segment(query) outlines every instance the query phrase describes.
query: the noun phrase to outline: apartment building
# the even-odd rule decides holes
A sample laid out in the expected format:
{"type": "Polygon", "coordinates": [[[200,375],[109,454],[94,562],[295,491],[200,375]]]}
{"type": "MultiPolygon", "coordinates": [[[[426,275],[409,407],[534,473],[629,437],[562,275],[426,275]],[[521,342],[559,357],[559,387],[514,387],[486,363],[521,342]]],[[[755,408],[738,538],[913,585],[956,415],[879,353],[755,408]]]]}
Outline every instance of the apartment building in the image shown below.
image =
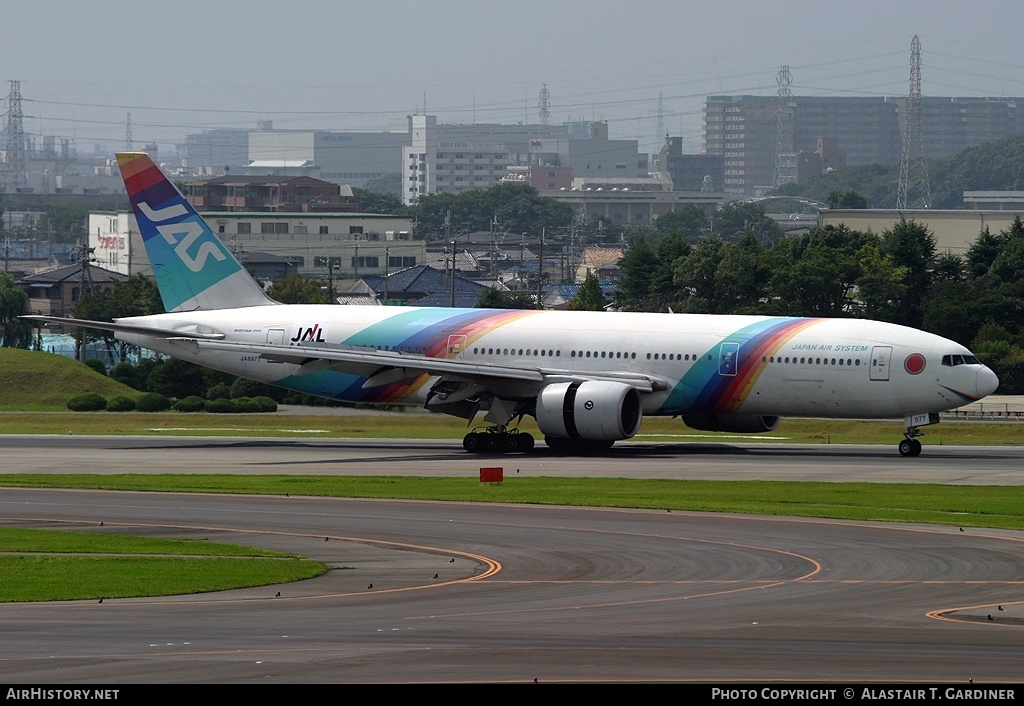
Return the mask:
{"type": "MultiPolygon", "coordinates": [[[[822,144],[828,145],[830,153],[843,155],[846,164],[853,166],[876,163],[891,164],[900,162],[907,111],[907,98],[795,96],[790,99],[793,153],[820,151],[822,144]]],[[[724,157],[724,191],[733,194],[758,195],[774,185],[779,120],[777,96],[708,96],[704,111],[704,153],[724,157]]],[[[972,146],[1004,139],[1024,132],[1024,98],[969,98],[927,97],[922,99],[922,137],[926,156],[930,158],[950,156],[972,146]]]]}

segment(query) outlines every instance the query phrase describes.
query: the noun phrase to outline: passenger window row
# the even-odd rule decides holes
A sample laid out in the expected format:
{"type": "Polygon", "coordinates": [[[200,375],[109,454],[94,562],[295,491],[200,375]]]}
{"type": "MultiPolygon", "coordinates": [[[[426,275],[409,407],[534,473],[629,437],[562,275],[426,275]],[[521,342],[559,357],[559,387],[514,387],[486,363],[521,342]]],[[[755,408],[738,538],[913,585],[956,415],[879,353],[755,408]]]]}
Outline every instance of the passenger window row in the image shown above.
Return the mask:
{"type": "Polygon", "coordinates": [[[773,356],[769,357],[762,357],[762,363],[800,364],[842,366],[846,366],[853,367],[861,365],[861,359],[856,359],[828,358],[792,357],[773,356]]]}

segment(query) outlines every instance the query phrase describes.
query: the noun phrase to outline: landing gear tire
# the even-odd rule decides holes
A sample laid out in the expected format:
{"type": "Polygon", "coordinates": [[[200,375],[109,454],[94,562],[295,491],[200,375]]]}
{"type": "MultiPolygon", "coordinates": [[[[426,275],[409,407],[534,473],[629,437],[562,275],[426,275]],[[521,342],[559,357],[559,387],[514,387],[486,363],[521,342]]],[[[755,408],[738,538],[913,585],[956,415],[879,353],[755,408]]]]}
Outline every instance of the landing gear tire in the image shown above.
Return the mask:
{"type": "Polygon", "coordinates": [[[479,434],[472,432],[465,435],[463,441],[463,446],[466,451],[472,453],[477,453],[483,450],[482,440],[479,434]]]}
{"type": "Polygon", "coordinates": [[[521,452],[530,452],[534,447],[535,441],[533,436],[528,433],[489,431],[482,432],[471,432],[465,435],[463,441],[463,446],[466,451],[472,453],[490,453],[497,454],[521,452]]]}
{"type": "Polygon", "coordinates": [[[482,450],[489,453],[499,453],[502,449],[502,440],[500,435],[496,433],[487,433],[483,435],[482,450]]]}
{"type": "Polygon", "coordinates": [[[900,455],[907,457],[914,457],[920,455],[922,448],[921,442],[916,439],[908,439],[910,438],[902,440],[899,444],[898,448],[900,455]]]}

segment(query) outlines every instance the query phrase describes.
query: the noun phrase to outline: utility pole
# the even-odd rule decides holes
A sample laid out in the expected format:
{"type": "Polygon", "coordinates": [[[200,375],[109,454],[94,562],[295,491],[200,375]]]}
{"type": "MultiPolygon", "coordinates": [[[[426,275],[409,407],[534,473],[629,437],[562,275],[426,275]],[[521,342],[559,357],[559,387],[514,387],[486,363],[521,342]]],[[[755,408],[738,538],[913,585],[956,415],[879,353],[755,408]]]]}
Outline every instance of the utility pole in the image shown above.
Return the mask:
{"type": "Polygon", "coordinates": [[[489,272],[492,279],[497,277],[497,269],[496,265],[497,255],[496,238],[497,216],[495,212],[490,223],[490,256],[489,254],[490,265],[489,272]]]}
{"type": "MultiPolygon", "coordinates": [[[[79,300],[91,292],[92,286],[91,273],[89,269],[92,251],[88,244],[88,233],[84,233],[82,237],[81,243],[79,247],[80,267],[79,300]]],[[[80,328],[78,340],[78,347],[76,359],[81,361],[85,360],[85,351],[87,340],[85,333],[80,328]]]]}
{"type": "Polygon", "coordinates": [[[524,280],[525,276],[524,267],[524,258],[525,240],[527,233],[523,231],[522,235],[520,249],[520,257],[519,280],[519,289],[524,289],[524,280]]]}
{"type": "Polygon", "coordinates": [[[543,262],[544,244],[546,228],[542,228],[542,233],[539,244],[538,271],[537,297],[536,308],[539,310],[543,308],[542,301],[543,267],[543,262]]]}
{"type": "Polygon", "coordinates": [[[454,240],[450,241],[451,251],[451,266],[452,264],[451,273],[451,300],[450,304],[453,309],[455,307],[456,269],[456,244],[454,240]]]}

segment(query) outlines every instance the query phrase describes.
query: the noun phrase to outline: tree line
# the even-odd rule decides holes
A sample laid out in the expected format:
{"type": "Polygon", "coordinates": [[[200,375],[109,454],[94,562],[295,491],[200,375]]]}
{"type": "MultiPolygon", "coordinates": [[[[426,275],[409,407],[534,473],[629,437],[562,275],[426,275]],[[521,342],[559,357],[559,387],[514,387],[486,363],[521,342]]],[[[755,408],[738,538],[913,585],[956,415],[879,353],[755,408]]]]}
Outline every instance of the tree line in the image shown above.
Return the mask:
{"type": "MultiPolygon", "coordinates": [[[[1024,135],[971,147],[949,157],[928,160],[930,207],[936,209],[965,209],[963,194],[965,190],[991,191],[1012,190],[1017,191],[1024,190],[1024,135]]],[[[829,203],[829,194],[850,190],[863,195],[867,207],[879,209],[896,207],[897,188],[899,177],[899,164],[871,164],[840,169],[810,178],[805,184],[787,184],[773,191],[775,195],[798,196],[829,203]]],[[[847,208],[859,206],[845,204],[837,207],[847,208]]]]}
{"type": "Polygon", "coordinates": [[[879,234],[853,230],[843,225],[821,227],[768,245],[749,229],[733,241],[716,235],[704,235],[693,245],[678,229],[656,239],[641,235],[631,240],[620,262],[621,273],[614,303],[619,310],[867,318],[900,324],[933,332],[969,347],[1000,376],[1002,393],[1024,393],[1024,224],[1018,216],[1010,227],[996,234],[983,230],[964,256],[936,252],[934,235],[921,223],[903,220],[879,234]]]}

